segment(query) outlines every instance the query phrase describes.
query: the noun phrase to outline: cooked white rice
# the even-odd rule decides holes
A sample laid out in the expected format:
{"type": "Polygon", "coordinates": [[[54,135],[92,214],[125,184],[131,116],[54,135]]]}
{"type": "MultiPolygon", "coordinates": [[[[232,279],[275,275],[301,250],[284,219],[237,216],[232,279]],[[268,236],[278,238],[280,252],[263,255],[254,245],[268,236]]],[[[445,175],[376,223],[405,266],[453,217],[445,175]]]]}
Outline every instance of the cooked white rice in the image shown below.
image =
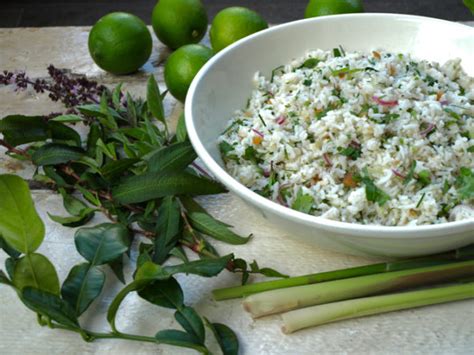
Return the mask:
{"type": "Polygon", "coordinates": [[[474,119],[474,80],[462,71],[459,59],[452,60],[441,66],[436,63],[416,60],[407,55],[376,51],[369,54],[357,52],[344,53],[343,48],[332,51],[312,51],[273,72],[273,78],[266,78],[256,72],[254,79],[255,86],[246,108],[236,112],[226,130],[218,140],[228,172],[246,186],[276,202],[310,214],[341,221],[392,226],[440,223],[474,217],[474,119]]]}

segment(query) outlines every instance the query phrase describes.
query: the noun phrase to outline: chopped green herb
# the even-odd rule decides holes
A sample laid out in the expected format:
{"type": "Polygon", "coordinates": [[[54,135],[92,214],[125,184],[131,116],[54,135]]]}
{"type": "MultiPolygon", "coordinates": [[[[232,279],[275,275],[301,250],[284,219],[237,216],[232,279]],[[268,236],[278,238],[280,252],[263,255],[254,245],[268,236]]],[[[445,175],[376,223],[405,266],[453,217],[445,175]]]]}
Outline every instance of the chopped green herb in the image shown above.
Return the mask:
{"type": "Polygon", "coordinates": [[[421,170],[417,175],[417,181],[421,183],[424,186],[426,186],[430,184],[431,182],[431,174],[429,170],[421,170]]]}
{"type": "Polygon", "coordinates": [[[472,146],[471,146],[466,150],[469,152],[473,153],[474,151],[474,145],[472,146]]]}
{"type": "Polygon", "coordinates": [[[349,145],[349,146],[345,148],[339,147],[337,148],[339,153],[350,158],[350,159],[354,160],[358,159],[361,155],[361,151],[360,147],[357,147],[349,145]]]}
{"type": "Polygon", "coordinates": [[[340,45],[339,46],[340,51],[343,57],[344,56],[346,55],[344,48],[340,45]]]}
{"type": "Polygon", "coordinates": [[[304,80],[303,85],[306,86],[311,86],[312,82],[313,81],[309,79],[305,79],[307,80],[304,80]]]}
{"type": "Polygon", "coordinates": [[[248,146],[245,150],[243,157],[244,159],[255,162],[256,164],[257,160],[257,152],[252,146],[248,146]]]}
{"type": "Polygon", "coordinates": [[[312,69],[316,67],[320,61],[319,59],[315,58],[310,58],[306,60],[305,61],[300,67],[296,68],[299,69],[304,68],[311,69],[312,69]]]}
{"type": "Polygon", "coordinates": [[[447,193],[449,190],[451,186],[449,182],[447,181],[449,180],[445,180],[444,183],[442,191],[443,195],[447,193]]]}
{"type": "Polygon", "coordinates": [[[474,171],[466,167],[461,167],[460,170],[459,175],[456,181],[456,185],[458,194],[461,199],[470,199],[474,198],[474,171]]]}
{"type": "Polygon", "coordinates": [[[459,87],[459,94],[463,96],[465,95],[465,91],[464,87],[460,86],[459,87]]]}
{"type": "Polygon", "coordinates": [[[429,75],[426,76],[424,81],[429,85],[427,86],[434,86],[435,83],[438,83],[438,80],[435,79],[429,75]]]}
{"type": "Polygon", "coordinates": [[[390,123],[390,122],[395,120],[399,118],[400,116],[401,115],[394,113],[390,113],[392,114],[386,114],[382,117],[381,117],[379,122],[382,123],[390,123]]]}
{"type": "Polygon", "coordinates": [[[461,119],[461,116],[452,110],[448,108],[444,108],[444,111],[447,113],[453,118],[457,120],[461,119]]]}
{"type": "Polygon", "coordinates": [[[283,72],[284,68],[284,65],[280,65],[282,66],[279,66],[272,70],[271,78],[270,82],[272,83],[274,79],[275,75],[276,75],[280,72],[283,72]]]}
{"type": "Polygon", "coordinates": [[[404,180],[403,184],[406,185],[413,179],[416,166],[416,160],[414,160],[411,165],[407,174],[404,180]]]}
{"type": "Polygon", "coordinates": [[[419,207],[421,204],[425,196],[425,193],[423,193],[417,204],[415,208],[419,208],[419,207]]]}
{"type": "Polygon", "coordinates": [[[340,57],[342,56],[341,52],[339,48],[333,48],[333,56],[336,57],[340,57]]]}
{"type": "Polygon", "coordinates": [[[438,218],[445,217],[447,218],[452,207],[450,204],[442,203],[441,205],[441,209],[438,213],[437,216],[438,218]]]}
{"type": "Polygon", "coordinates": [[[260,115],[262,114],[258,114],[258,116],[263,125],[266,127],[266,124],[262,116],[260,115]]]}
{"type": "Polygon", "coordinates": [[[314,201],[313,197],[307,194],[303,194],[303,193],[302,189],[300,189],[297,194],[296,198],[293,203],[291,207],[291,208],[304,213],[309,213],[311,210],[314,201]]]}
{"type": "Polygon", "coordinates": [[[234,151],[234,147],[232,145],[225,141],[223,141],[219,143],[219,149],[222,155],[226,156],[230,153],[228,152],[234,151]]]}
{"type": "Polygon", "coordinates": [[[367,168],[364,168],[363,173],[364,171],[365,176],[361,176],[360,179],[365,186],[366,197],[368,201],[375,202],[379,204],[379,206],[383,206],[391,197],[386,193],[375,185],[375,184],[368,174],[367,168]]]}

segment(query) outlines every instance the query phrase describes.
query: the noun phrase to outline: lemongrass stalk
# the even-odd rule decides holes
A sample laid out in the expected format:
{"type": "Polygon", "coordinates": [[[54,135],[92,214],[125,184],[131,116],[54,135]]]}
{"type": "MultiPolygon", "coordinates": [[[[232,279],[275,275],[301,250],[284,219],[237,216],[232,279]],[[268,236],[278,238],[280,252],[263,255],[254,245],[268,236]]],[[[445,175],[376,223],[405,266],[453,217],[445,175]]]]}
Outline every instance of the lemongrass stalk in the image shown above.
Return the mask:
{"type": "Polygon", "coordinates": [[[447,302],[474,298],[474,281],[466,284],[454,285],[433,288],[416,291],[412,291],[393,294],[369,297],[343,301],[309,307],[288,312],[281,315],[284,323],[282,330],[285,333],[291,333],[301,329],[320,325],[341,320],[371,315],[447,302]]]}
{"type": "Polygon", "coordinates": [[[429,267],[364,276],[309,285],[274,290],[252,295],[246,298],[243,303],[245,309],[255,318],[271,314],[285,312],[293,309],[372,295],[442,282],[455,281],[465,277],[474,276],[474,260],[429,267]]]}
{"type": "Polygon", "coordinates": [[[257,293],[277,289],[318,283],[323,282],[388,272],[405,270],[430,266],[440,265],[457,261],[474,259],[474,244],[449,252],[430,256],[375,264],[312,274],[301,276],[263,282],[240,286],[224,288],[213,290],[214,299],[218,301],[246,296],[257,293]]]}

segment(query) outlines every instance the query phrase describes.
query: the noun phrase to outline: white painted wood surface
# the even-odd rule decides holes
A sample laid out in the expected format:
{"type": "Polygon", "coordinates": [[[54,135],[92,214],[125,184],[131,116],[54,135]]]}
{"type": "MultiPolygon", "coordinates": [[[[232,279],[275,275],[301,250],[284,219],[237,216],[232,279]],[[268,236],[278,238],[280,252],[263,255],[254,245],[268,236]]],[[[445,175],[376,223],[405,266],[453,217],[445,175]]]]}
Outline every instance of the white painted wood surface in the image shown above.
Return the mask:
{"type": "MultiPolygon", "coordinates": [[[[281,321],[277,315],[254,321],[244,312],[238,300],[217,303],[211,299],[211,289],[239,283],[235,275],[224,273],[218,277],[204,280],[196,277],[180,277],[185,293],[186,302],[211,320],[227,324],[237,331],[243,354],[392,354],[469,354],[474,348],[474,301],[465,301],[340,322],[306,330],[287,336],[280,332],[281,321]]],[[[125,83],[125,87],[135,95],[144,95],[146,76],[152,71],[163,88],[162,62],[170,52],[155,41],[153,55],[143,71],[134,75],[116,77],[104,73],[94,65],[87,51],[88,27],[65,27],[61,28],[48,28],[0,29],[0,70],[26,70],[30,78],[45,77],[48,63],[91,77],[106,84],[125,83]]],[[[247,210],[246,206],[234,196],[226,194],[202,199],[203,203],[216,217],[236,226],[236,230],[243,234],[254,233],[254,238],[248,245],[232,247],[217,242],[218,250],[222,253],[232,252],[248,260],[257,259],[260,265],[272,267],[291,275],[310,273],[365,264],[376,260],[340,254],[308,246],[290,239],[259,216],[247,210]]],[[[178,354],[193,353],[180,348],[114,340],[101,340],[87,344],[77,334],[40,327],[33,312],[26,309],[10,288],[0,284],[0,354],[146,354],[151,353],[178,354]]],[[[49,220],[45,212],[64,214],[60,197],[48,191],[35,191],[33,195],[40,214],[46,224],[47,236],[39,251],[49,257],[57,267],[60,279],[64,280],[71,266],[82,261],[73,244],[74,229],[63,227],[49,220]]],[[[131,333],[151,335],[164,328],[179,327],[174,320],[171,311],[150,305],[133,294],[126,298],[118,317],[118,328],[131,333]]],[[[61,105],[50,102],[46,95],[38,95],[33,92],[14,93],[11,88],[1,87],[0,92],[0,112],[2,117],[8,114],[45,114],[62,109],[61,105]]],[[[108,331],[104,313],[112,297],[122,286],[110,275],[104,295],[80,320],[90,329],[108,331]]],[[[27,178],[32,178],[32,166],[9,159],[0,149],[0,173],[15,173],[27,178]]],[[[183,107],[168,96],[165,110],[175,119],[183,107]]],[[[218,352],[217,345],[210,339],[210,347],[218,352]]],[[[95,217],[91,225],[101,221],[100,217],[95,217]]],[[[5,255],[0,253],[2,269],[5,255]]]]}

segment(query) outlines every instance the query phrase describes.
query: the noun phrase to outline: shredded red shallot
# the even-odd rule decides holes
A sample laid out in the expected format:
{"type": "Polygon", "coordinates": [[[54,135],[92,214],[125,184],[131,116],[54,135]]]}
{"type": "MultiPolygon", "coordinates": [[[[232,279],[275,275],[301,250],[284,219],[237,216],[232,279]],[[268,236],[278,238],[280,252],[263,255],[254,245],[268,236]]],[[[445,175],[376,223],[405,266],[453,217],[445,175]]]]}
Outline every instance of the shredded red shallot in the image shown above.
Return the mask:
{"type": "Polygon", "coordinates": [[[327,166],[332,166],[332,163],[327,153],[324,153],[323,156],[323,158],[327,166]]]}
{"type": "Polygon", "coordinates": [[[436,126],[432,123],[429,123],[427,127],[427,128],[420,132],[420,135],[424,137],[426,137],[430,132],[434,130],[436,126]]]}
{"type": "Polygon", "coordinates": [[[281,125],[285,123],[286,119],[286,117],[282,115],[278,117],[276,121],[277,124],[281,125]]]}
{"type": "Polygon", "coordinates": [[[390,170],[394,173],[393,174],[403,179],[404,179],[407,177],[401,173],[397,170],[396,169],[392,169],[390,170]]]}
{"type": "Polygon", "coordinates": [[[398,100],[384,100],[376,96],[372,96],[373,100],[380,105],[385,106],[390,106],[392,107],[398,105],[398,100]]]}
{"type": "Polygon", "coordinates": [[[264,138],[264,134],[256,129],[252,128],[252,131],[261,137],[264,138]]]}

